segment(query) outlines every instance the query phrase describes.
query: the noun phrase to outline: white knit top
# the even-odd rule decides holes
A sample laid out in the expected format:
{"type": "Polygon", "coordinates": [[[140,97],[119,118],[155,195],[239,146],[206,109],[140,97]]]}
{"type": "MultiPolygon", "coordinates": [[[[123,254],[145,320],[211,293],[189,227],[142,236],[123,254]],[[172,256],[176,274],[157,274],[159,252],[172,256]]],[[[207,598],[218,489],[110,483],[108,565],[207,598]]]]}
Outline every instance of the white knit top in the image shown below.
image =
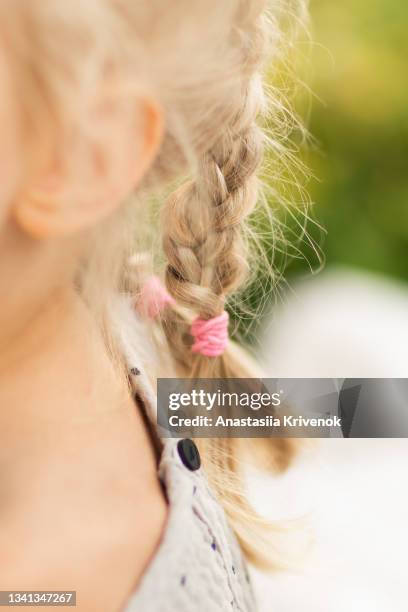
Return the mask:
{"type": "MultiPolygon", "coordinates": [[[[178,448],[178,440],[163,439],[164,446],[160,462],[158,475],[165,489],[169,505],[169,514],[164,534],[156,554],[142,578],[136,591],[130,599],[124,612],[212,612],[231,611],[252,612],[256,608],[247,570],[240,548],[229,526],[224,512],[209,487],[202,467],[194,471],[183,463],[178,448]]],[[[130,307],[127,298],[123,298],[115,302],[112,319],[128,365],[130,377],[134,390],[142,400],[152,419],[156,420],[156,402],[146,371],[152,356],[149,340],[141,322],[130,307]]]]}

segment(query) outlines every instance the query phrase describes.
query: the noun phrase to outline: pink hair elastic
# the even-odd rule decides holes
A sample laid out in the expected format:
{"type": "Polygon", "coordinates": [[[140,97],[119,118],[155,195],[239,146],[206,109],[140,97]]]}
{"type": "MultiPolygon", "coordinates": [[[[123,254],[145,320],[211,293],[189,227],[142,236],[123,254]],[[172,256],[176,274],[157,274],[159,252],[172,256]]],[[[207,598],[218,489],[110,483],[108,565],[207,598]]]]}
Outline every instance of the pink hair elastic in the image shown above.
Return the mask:
{"type": "Polygon", "coordinates": [[[224,311],[221,315],[206,320],[199,318],[195,319],[191,327],[191,334],[195,340],[191,348],[192,352],[200,354],[209,357],[216,357],[223,354],[228,344],[228,324],[229,318],[228,313],[224,311]]]}
{"type": "Polygon", "coordinates": [[[165,288],[158,276],[153,275],[146,280],[142,287],[140,295],[137,302],[136,308],[140,315],[146,316],[150,319],[156,319],[167,306],[175,305],[175,301],[165,288]]]}

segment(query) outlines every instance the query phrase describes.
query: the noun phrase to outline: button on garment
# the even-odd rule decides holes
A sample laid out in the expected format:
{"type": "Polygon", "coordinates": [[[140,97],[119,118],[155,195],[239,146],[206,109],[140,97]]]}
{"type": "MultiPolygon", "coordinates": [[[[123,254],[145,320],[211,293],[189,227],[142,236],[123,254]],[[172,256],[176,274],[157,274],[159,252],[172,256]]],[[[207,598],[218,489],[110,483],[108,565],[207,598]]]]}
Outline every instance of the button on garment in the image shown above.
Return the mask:
{"type": "Polygon", "coordinates": [[[201,461],[199,452],[197,447],[194,442],[190,439],[183,439],[178,442],[177,447],[180,458],[183,464],[191,471],[195,471],[199,469],[201,465],[201,461]]]}

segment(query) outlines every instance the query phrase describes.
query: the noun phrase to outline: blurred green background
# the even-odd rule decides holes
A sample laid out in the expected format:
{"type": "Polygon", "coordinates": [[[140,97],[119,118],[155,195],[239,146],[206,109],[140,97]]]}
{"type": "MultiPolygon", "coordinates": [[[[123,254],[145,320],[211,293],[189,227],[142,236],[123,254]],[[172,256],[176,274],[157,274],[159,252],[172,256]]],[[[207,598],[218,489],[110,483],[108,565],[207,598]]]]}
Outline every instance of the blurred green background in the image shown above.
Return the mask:
{"type": "MultiPolygon", "coordinates": [[[[312,30],[310,85],[315,98],[312,102],[309,129],[318,144],[305,156],[315,178],[310,181],[308,188],[314,207],[314,218],[328,231],[322,246],[327,265],[345,264],[408,280],[408,8],[408,2],[401,0],[311,0],[310,7],[312,30]]],[[[290,277],[299,273],[305,268],[296,260],[286,270],[290,277]]]]}
{"type": "MultiPolygon", "coordinates": [[[[312,178],[304,184],[312,202],[311,216],[324,230],[312,222],[307,222],[307,230],[314,244],[319,246],[325,261],[325,269],[335,265],[347,265],[408,281],[408,0],[310,0],[310,42],[302,41],[297,45],[297,55],[306,57],[307,69],[300,72],[311,92],[309,96],[301,84],[297,109],[304,118],[313,141],[301,150],[304,161],[311,171],[312,178]]],[[[282,221],[289,246],[284,254],[264,235],[264,245],[278,272],[290,286],[297,278],[306,276],[320,268],[319,258],[307,238],[298,242],[303,212],[296,213],[296,190],[290,190],[284,195],[289,202],[293,198],[293,209],[282,213],[276,204],[276,219],[282,221]]],[[[269,280],[261,271],[257,282],[247,290],[239,312],[240,328],[251,336],[258,326],[244,313],[247,307],[263,312],[281,296],[280,283],[269,280]]],[[[263,226],[262,218],[255,222],[263,226]]],[[[269,201],[273,209],[273,195],[269,201]]]]}

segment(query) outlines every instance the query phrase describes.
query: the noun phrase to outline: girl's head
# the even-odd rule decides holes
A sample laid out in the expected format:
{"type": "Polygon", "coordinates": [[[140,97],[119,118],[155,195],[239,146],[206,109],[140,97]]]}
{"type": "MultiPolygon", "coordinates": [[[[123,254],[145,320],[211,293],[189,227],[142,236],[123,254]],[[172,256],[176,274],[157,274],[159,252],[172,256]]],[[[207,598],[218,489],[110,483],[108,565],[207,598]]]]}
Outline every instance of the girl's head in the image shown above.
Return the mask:
{"type": "MultiPolygon", "coordinates": [[[[72,282],[89,300],[103,302],[102,289],[125,289],[129,278],[127,261],[135,246],[141,210],[147,206],[147,197],[176,180],[179,186],[162,206],[160,227],[166,284],[175,302],[162,322],[168,345],[181,372],[202,376],[245,375],[245,370],[230,350],[216,358],[192,354],[190,324],[197,316],[206,320],[222,314],[228,298],[243,282],[248,268],[245,241],[245,220],[257,202],[257,169],[262,158],[263,134],[256,121],[265,104],[260,72],[267,46],[274,53],[280,46],[279,16],[294,10],[292,0],[276,2],[265,18],[265,0],[69,0],[3,0],[0,6],[0,79],[2,94],[0,101],[0,247],[9,267],[26,256],[26,271],[37,264],[38,276],[51,290],[63,282],[72,282]]],[[[234,470],[225,446],[215,444],[210,455],[228,471],[234,470]]],[[[236,493],[230,493],[230,515],[237,504],[236,493]]]]}

